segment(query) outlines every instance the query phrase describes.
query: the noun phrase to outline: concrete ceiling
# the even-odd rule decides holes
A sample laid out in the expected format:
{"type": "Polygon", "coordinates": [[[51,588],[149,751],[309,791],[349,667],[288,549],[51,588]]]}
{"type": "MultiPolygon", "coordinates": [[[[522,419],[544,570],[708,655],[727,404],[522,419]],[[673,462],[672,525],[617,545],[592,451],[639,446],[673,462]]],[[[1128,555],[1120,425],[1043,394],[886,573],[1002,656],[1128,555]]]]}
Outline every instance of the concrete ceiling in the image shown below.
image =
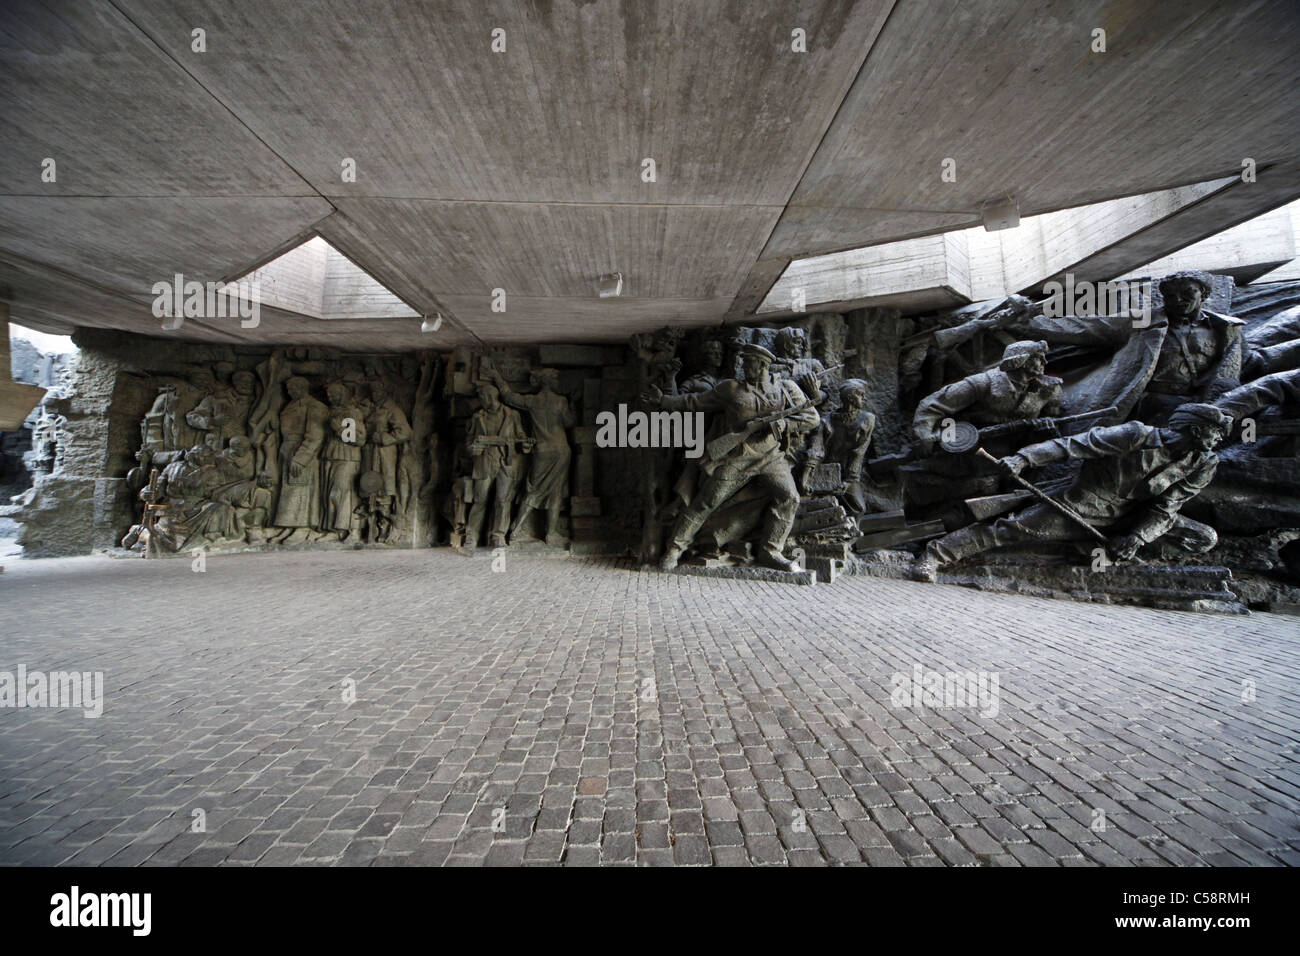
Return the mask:
{"type": "Polygon", "coordinates": [[[1260,165],[1260,188],[1218,208],[1224,226],[1300,195],[1294,145],[1300,132],[1300,9],[1290,0],[1009,3],[1005,0],[555,0],[509,3],[457,0],[418,4],[384,0],[85,0],[72,6],[8,0],[0,14],[0,290],[16,322],[55,332],[90,324],[160,334],[148,306],[152,284],[182,271],[188,279],[234,279],[317,233],[419,312],[445,315],[441,332],[422,334],[412,318],[315,319],[272,311],[254,331],[220,320],[187,323],[175,335],[211,341],[298,342],[365,349],[560,341],[613,341],[662,324],[707,325],[751,313],[791,258],[973,225],[983,200],[1011,192],[1029,214],[1233,174],[1247,155],[1260,165]],[[622,298],[598,299],[595,277],[618,270],[626,277],[622,298]],[[1093,28],[1107,29],[1108,53],[1089,52],[1093,28]],[[940,160],[957,159],[957,182],[940,181],[940,160]],[[43,158],[57,160],[57,182],[41,181],[43,158]],[[791,51],[793,29],[807,31],[807,53],[791,51]],[[491,311],[493,289],[506,290],[506,312],[491,311]],[[642,181],[642,159],[655,159],[657,181],[642,181]],[[491,52],[493,29],[505,30],[506,52],[491,52]],[[192,30],[205,30],[206,53],[192,50],[192,30]],[[342,180],[342,160],[355,160],[356,182],[342,180]]]}

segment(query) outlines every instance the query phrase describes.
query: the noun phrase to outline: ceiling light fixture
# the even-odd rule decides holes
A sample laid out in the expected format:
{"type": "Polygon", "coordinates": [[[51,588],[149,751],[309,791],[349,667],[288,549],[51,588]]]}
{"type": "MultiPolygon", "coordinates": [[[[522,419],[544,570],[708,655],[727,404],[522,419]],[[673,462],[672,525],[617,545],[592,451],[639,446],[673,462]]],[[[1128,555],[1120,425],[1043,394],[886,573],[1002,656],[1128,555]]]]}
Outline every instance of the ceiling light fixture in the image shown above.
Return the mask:
{"type": "Polygon", "coordinates": [[[623,276],[621,272],[609,274],[605,274],[598,277],[598,293],[600,298],[617,297],[621,295],[623,284],[623,276]]]}
{"type": "Polygon", "coordinates": [[[981,208],[981,212],[984,228],[988,231],[996,231],[1018,227],[1020,223],[1020,216],[1018,203],[1011,195],[1000,199],[986,201],[981,208]]]}
{"type": "Polygon", "coordinates": [[[421,333],[437,332],[441,328],[443,321],[443,316],[439,313],[434,313],[432,320],[427,314],[423,318],[421,329],[421,333]]]}

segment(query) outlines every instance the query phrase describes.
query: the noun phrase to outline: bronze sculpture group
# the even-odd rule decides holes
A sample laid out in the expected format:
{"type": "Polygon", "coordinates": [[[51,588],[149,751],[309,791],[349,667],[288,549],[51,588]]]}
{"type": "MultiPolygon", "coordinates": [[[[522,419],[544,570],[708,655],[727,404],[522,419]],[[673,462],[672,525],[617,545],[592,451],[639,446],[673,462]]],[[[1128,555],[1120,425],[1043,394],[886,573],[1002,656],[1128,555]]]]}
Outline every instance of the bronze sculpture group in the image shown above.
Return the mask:
{"type": "MultiPolygon", "coordinates": [[[[673,484],[672,467],[648,470],[644,489],[652,507],[641,556],[671,569],[687,554],[702,565],[730,561],[790,570],[796,557],[828,543],[816,534],[847,516],[852,547],[861,553],[881,538],[871,528],[892,526],[894,543],[914,552],[911,575],[931,582],[946,565],[1017,544],[1104,555],[1106,562],[1125,562],[1141,554],[1174,563],[1213,549],[1219,538],[1213,525],[1183,514],[1184,507],[1213,483],[1219,459],[1215,451],[1245,415],[1297,400],[1300,328],[1265,346],[1247,341],[1241,320],[1207,309],[1214,279],[1205,273],[1183,272],[1161,280],[1159,304],[1149,315],[1055,316],[1018,295],[974,319],[928,331],[913,354],[900,355],[900,377],[916,384],[930,368],[932,388],[915,399],[906,445],[894,454],[869,456],[878,417],[864,406],[870,383],[857,378],[822,384],[823,363],[804,355],[806,336],[800,328],[745,332],[773,343],[780,355],[734,338],[695,344],[699,369],[674,390],[670,381],[683,364],[666,338],[644,337],[639,351],[646,401],[667,409],[700,409],[715,412],[714,432],[747,435],[730,460],[713,464],[693,494],[673,498],[660,492],[673,484]],[[709,529],[715,515],[747,500],[766,515],[761,523],[750,522],[745,549],[725,527],[709,529]],[[716,381],[717,357],[728,344],[745,368],[735,379],[716,381]],[[745,431],[779,408],[800,410],[778,425],[745,431]],[[963,363],[960,351],[1000,349],[1000,358],[963,363]],[[1049,362],[1059,365],[1069,380],[1048,372],[1049,362]]],[[[692,468],[683,462],[677,487],[692,468]]]]}

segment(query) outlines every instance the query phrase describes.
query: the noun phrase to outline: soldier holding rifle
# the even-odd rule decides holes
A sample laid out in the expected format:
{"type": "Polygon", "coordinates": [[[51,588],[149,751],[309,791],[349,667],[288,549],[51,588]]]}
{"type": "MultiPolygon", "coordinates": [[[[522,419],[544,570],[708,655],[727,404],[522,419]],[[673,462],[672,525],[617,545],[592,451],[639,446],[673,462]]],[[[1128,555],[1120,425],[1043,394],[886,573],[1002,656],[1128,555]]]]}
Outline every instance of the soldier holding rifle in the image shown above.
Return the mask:
{"type": "Polygon", "coordinates": [[[472,466],[467,489],[471,505],[466,523],[465,542],[467,548],[473,549],[477,544],[489,494],[494,496],[490,536],[492,548],[504,547],[510,522],[511,508],[519,475],[520,451],[531,451],[533,443],[525,434],[519,412],[501,404],[498,389],[490,383],[479,383],[478,392],[482,407],[471,416],[467,431],[467,440],[472,466]]]}
{"type": "Polygon", "coordinates": [[[1047,349],[1045,342],[1021,341],[1007,345],[999,367],[971,375],[938,390],[921,401],[914,416],[913,429],[918,440],[931,446],[939,439],[943,421],[948,418],[966,420],[981,428],[1021,420],[1037,423],[1037,419],[1059,415],[1061,408],[1061,379],[1044,375],[1047,349]]]}
{"type": "Polygon", "coordinates": [[[1010,516],[971,525],[930,542],[913,564],[912,573],[917,580],[934,581],[941,566],[999,547],[1035,541],[1078,541],[1104,536],[1115,560],[1130,560],[1144,546],[1159,539],[1177,549],[1200,554],[1218,543],[1214,528],[1178,514],[1183,505],[1211,482],[1219,460],[1212,449],[1228,434],[1232,419],[1213,405],[1188,403],[1175,410],[1166,426],[1158,428],[1134,421],[1029,445],[1000,460],[999,466],[1017,478],[1022,470],[1069,459],[1084,462],[1076,479],[1059,497],[1060,509],[1044,500],[1010,516]]]}
{"type": "Polygon", "coordinates": [[[794,381],[774,380],[770,370],[776,356],[760,346],[747,344],[740,348],[745,381],[728,379],[706,392],[672,396],[651,385],[643,400],[668,410],[722,412],[726,432],[710,442],[701,467],[706,477],[698,493],[673,524],[660,567],[671,571],[708,517],[746,486],[754,482],[762,485],[767,499],[756,561],[763,566],[784,571],[796,570],[796,566],[782,554],[798,505],[799,495],[785,451],[789,443],[820,424],[819,414],[794,381]]]}

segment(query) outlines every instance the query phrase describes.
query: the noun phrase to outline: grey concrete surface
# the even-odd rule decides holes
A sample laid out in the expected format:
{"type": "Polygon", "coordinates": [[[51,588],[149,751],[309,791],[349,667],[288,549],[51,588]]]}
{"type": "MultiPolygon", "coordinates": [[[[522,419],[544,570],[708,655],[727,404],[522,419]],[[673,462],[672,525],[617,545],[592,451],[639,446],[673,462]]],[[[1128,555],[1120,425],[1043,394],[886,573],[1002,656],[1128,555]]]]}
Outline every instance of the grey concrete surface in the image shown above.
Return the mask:
{"type": "Polygon", "coordinates": [[[74,710],[0,709],[0,864],[215,865],[327,864],[914,865],[1271,865],[1300,863],[1300,631],[1294,618],[1208,616],[990,595],[952,587],[858,578],[811,588],[640,572],[614,562],[508,556],[504,572],[493,572],[490,552],[470,560],[447,550],[209,557],[201,574],[186,560],[82,558],[11,563],[0,577],[0,669],[103,671],[104,715],[96,720],[74,710]],[[890,697],[918,664],[924,671],[981,671],[1000,680],[995,708],[917,706],[890,697]],[[204,811],[205,832],[193,832],[194,810],[204,811]]]}
{"type": "MultiPolygon", "coordinates": [[[[316,231],[419,313],[443,312],[444,329],[421,338],[412,319],[365,317],[342,324],[271,315],[255,340],[387,350],[481,342],[611,340],[667,322],[701,327],[753,310],[790,258],[977,225],[982,202],[1012,192],[1025,215],[1237,174],[1245,156],[1259,163],[1260,178],[1105,260],[1118,273],[1300,195],[1300,171],[1290,159],[1298,122],[1288,94],[1300,79],[1295,5],[1288,0],[1241,4],[1180,0],[1135,4],[1066,0],[1011,5],[999,0],[799,0],[484,3],[479,0],[269,3],[264,0],[94,0],[64,7],[16,0],[0,13],[0,281],[18,322],[52,333],[87,324],[155,332],[147,290],[178,270],[199,281],[233,279],[316,231]],[[626,277],[624,298],[598,300],[594,278],[618,270],[626,277]],[[491,289],[504,287],[517,305],[504,315],[490,310],[491,289]],[[1091,53],[1092,30],[1107,29],[1107,53],[1091,53]],[[957,181],[941,181],[939,162],[957,159],[957,181]],[[58,161],[57,182],[40,179],[43,159],[58,161]],[[656,160],[657,182],[641,180],[644,158],[656,160]],[[505,30],[506,51],[492,53],[492,30],[505,30]],[[340,175],[346,158],[357,161],[355,183],[340,175]],[[795,29],[805,31],[806,53],[793,50],[795,29]],[[195,29],[205,30],[206,51],[194,50],[195,29]]],[[[237,325],[190,322],[176,334],[207,341],[248,341],[237,325]]]]}

